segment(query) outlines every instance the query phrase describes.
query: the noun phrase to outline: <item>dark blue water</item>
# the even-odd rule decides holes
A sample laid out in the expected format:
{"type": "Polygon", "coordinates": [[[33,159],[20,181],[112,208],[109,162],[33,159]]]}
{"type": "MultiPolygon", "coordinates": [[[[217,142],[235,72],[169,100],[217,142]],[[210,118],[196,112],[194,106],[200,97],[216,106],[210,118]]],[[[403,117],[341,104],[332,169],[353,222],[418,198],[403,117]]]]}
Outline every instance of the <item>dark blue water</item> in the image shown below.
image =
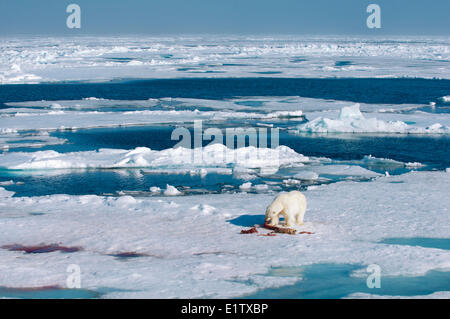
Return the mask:
{"type": "Polygon", "coordinates": [[[88,194],[117,196],[123,194],[135,196],[152,196],[156,195],[149,192],[149,188],[155,186],[164,190],[167,184],[174,186],[187,195],[192,194],[221,193],[225,191],[237,191],[243,180],[235,178],[231,175],[223,175],[211,173],[203,177],[198,175],[182,174],[147,173],[140,169],[124,169],[116,170],[107,169],[103,170],[63,170],[45,171],[28,173],[0,171],[0,180],[6,181],[13,180],[20,183],[3,187],[9,190],[16,192],[15,196],[40,196],[52,194],[60,194],[81,195],[88,194]],[[225,185],[230,186],[224,190],[225,185]]]}
{"type": "Polygon", "coordinates": [[[401,104],[405,103],[420,104],[427,104],[432,101],[441,104],[439,98],[450,93],[450,80],[399,78],[364,78],[358,79],[352,78],[324,79],[288,78],[268,78],[220,78],[168,79],[147,80],[98,83],[69,83],[18,85],[0,85],[0,103],[25,101],[48,100],[77,100],[88,97],[92,97],[122,100],[144,100],[149,98],[176,97],[211,99],[219,100],[243,96],[297,96],[350,101],[368,103],[384,103],[401,104]]]}

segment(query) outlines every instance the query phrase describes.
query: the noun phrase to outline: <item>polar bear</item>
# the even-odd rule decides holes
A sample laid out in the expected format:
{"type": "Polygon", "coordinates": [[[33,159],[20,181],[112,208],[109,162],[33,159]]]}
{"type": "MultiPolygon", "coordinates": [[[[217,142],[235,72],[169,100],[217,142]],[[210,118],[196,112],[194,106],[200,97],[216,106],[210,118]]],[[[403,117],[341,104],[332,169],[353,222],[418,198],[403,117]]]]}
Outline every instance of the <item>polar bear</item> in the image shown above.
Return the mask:
{"type": "Polygon", "coordinates": [[[287,193],[283,193],[277,196],[274,200],[268,207],[266,211],[265,223],[272,226],[279,224],[279,215],[281,214],[285,219],[285,226],[303,225],[303,220],[306,209],[307,204],[305,196],[299,191],[292,191],[287,193]]]}

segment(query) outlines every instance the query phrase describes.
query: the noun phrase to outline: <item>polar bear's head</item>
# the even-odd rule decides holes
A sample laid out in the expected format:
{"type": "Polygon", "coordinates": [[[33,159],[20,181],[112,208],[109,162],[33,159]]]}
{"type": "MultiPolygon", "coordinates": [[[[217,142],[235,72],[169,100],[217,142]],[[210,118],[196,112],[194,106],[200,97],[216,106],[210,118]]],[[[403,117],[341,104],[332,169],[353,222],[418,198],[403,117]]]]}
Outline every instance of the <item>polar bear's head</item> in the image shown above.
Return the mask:
{"type": "Polygon", "coordinates": [[[280,202],[275,201],[267,208],[265,216],[265,223],[269,225],[277,225],[279,222],[279,216],[282,210],[283,210],[283,206],[280,202]]]}

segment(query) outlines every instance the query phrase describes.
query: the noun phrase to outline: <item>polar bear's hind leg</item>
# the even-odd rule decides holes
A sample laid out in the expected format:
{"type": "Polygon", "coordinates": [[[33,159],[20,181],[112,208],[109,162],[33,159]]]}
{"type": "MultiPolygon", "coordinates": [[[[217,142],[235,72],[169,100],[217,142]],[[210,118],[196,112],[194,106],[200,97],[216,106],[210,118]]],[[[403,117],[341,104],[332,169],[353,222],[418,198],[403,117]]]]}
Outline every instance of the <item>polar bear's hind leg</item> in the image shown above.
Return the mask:
{"type": "Polygon", "coordinates": [[[304,221],[303,223],[305,213],[306,211],[306,205],[307,207],[306,199],[303,194],[301,194],[301,198],[299,202],[298,212],[296,215],[296,221],[297,225],[304,225],[304,221]]]}
{"type": "Polygon", "coordinates": [[[303,218],[304,212],[303,214],[301,213],[300,213],[296,215],[296,224],[300,226],[304,225],[303,218]]]}
{"type": "Polygon", "coordinates": [[[293,226],[297,223],[296,216],[292,211],[292,209],[290,210],[284,210],[283,209],[282,214],[284,217],[284,225],[289,227],[293,226]]]}
{"type": "Polygon", "coordinates": [[[293,226],[295,222],[294,218],[296,217],[288,211],[283,210],[281,213],[284,217],[285,221],[285,226],[289,226],[287,227],[293,226]]]}

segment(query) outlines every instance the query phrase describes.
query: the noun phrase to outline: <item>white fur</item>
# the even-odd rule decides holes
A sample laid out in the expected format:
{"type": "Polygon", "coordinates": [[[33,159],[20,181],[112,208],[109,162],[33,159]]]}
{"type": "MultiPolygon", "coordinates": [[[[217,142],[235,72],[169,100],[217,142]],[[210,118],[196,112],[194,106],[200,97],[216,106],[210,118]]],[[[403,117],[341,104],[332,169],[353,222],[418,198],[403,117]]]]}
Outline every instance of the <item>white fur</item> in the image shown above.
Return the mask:
{"type": "Polygon", "coordinates": [[[270,225],[277,225],[279,222],[279,216],[281,215],[285,217],[285,226],[303,225],[303,220],[306,209],[307,204],[305,196],[301,192],[297,191],[292,191],[288,193],[283,193],[277,196],[273,202],[269,205],[266,211],[266,222],[270,225]]]}

